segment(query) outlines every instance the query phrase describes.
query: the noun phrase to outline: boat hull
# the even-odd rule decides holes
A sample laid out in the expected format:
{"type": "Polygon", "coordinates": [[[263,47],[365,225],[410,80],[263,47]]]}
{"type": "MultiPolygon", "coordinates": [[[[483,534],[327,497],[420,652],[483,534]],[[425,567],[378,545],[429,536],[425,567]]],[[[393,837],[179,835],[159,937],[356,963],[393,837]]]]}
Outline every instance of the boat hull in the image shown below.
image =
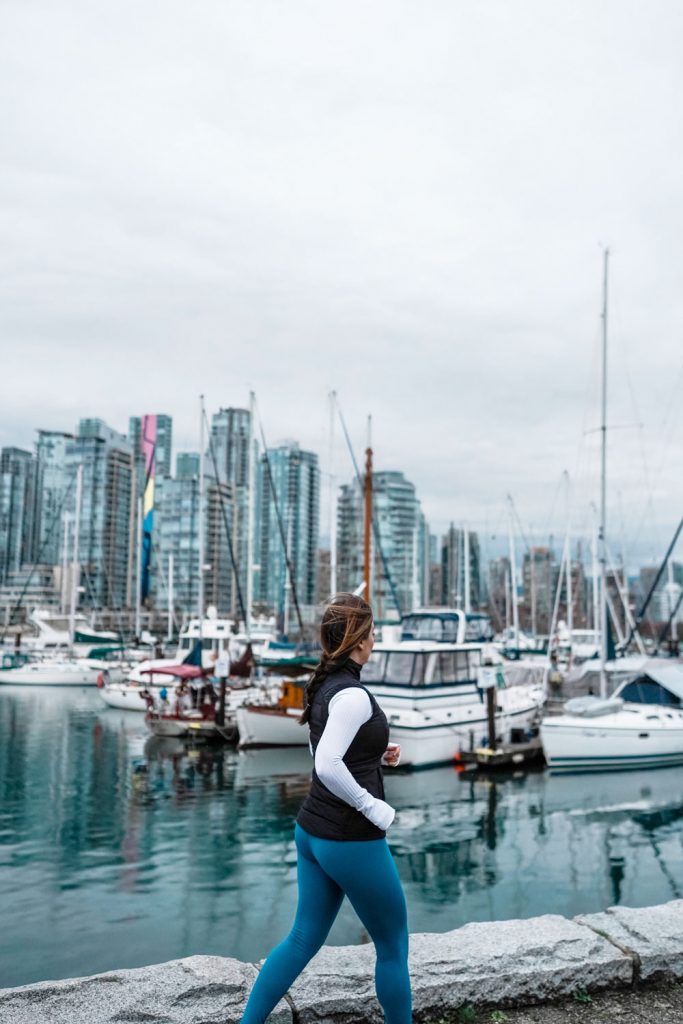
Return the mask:
{"type": "Polygon", "coordinates": [[[541,736],[546,760],[552,770],[576,771],[597,770],[618,770],[683,764],[683,713],[678,711],[654,713],[652,707],[648,707],[639,717],[632,709],[598,718],[590,719],[567,715],[545,720],[541,726],[541,736]],[[630,714],[635,716],[631,724],[625,717],[630,714]]]}
{"type": "MultiPolygon", "coordinates": [[[[481,703],[468,702],[456,710],[452,707],[408,708],[395,709],[396,700],[376,692],[376,699],[385,712],[389,721],[391,742],[401,744],[401,766],[416,768],[453,762],[460,751],[480,743],[488,730],[486,715],[481,703]]],[[[252,706],[236,709],[236,719],[240,737],[239,748],[251,748],[271,746],[307,746],[309,733],[297,723],[302,710],[252,706]]],[[[508,699],[508,707],[496,716],[497,731],[505,737],[512,728],[526,730],[533,725],[538,714],[540,695],[536,689],[525,694],[522,687],[502,692],[500,700],[508,699]]]]}
{"type": "Polygon", "coordinates": [[[95,686],[101,670],[80,664],[68,665],[48,666],[41,663],[30,663],[16,669],[0,670],[0,684],[23,686],[95,686]]]}
{"type": "Polygon", "coordinates": [[[234,740],[236,736],[236,730],[233,722],[226,718],[225,726],[219,727],[213,719],[203,719],[199,717],[164,715],[153,713],[148,713],[145,718],[145,722],[152,735],[162,738],[169,738],[192,737],[196,739],[211,740],[234,740]]]}
{"type": "Polygon", "coordinates": [[[124,684],[112,684],[101,688],[99,692],[103,700],[108,706],[122,710],[137,712],[145,712],[147,708],[145,700],[142,695],[144,687],[124,684]]]}
{"type": "Polygon", "coordinates": [[[300,708],[258,707],[250,704],[236,709],[235,715],[239,736],[239,748],[308,746],[309,738],[309,729],[298,724],[298,720],[302,712],[300,708]]]}

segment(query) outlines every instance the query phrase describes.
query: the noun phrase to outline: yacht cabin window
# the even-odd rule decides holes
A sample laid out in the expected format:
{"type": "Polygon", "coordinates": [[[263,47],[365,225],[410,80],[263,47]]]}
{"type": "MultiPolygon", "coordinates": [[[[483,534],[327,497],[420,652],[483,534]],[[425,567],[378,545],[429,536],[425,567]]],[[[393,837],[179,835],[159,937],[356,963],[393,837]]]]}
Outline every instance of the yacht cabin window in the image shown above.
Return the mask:
{"type": "Polygon", "coordinates": [[[378,682],[383,681],[386,663],[386,653],[381,651],[372,651],[370,658],[363,668],[361,680],[363,683],[374,682],[378,682]]]}
{"type": "Polygon", "coordinates": [[[469,664],[467,651],[444,651],[437,654],[432,681],[434,683],[448,683],[469,681],[475,673],[469,664]]]}
{"type": "Polygon", "coordinates": [[[427,656],[422,653],[417,653],[400,651],[380,652],[374,651],[364,667],[361,679],[362,683],[379,682],[386,682],[387,684],[421,686],[425,685],[425,675],[427,663],[427,656]]]}
{"type": "Polygon", "coordinates": [[[680,707],[682,702],[679,698],[659,684],[647,679],[641,679],[632,682],[623,689],[619,695],[624,701],[645,704],[653,704],[680,707]]]}
{"type": "Polygon", "coordinates": [[[387,682],[398,684],[410,684],[412,680],[412,673],[414,658],[413,653],[395,651],[388,654],[385,678],[387,682]]]}
{"type": "Polygon", "coordinates": [[[450,617],[422,615],[405,615],[402,621],[402,635],[404,639],[422,640],[436,642],[447,642],[456,643],[458,639],[458,617],[450,617]]]}

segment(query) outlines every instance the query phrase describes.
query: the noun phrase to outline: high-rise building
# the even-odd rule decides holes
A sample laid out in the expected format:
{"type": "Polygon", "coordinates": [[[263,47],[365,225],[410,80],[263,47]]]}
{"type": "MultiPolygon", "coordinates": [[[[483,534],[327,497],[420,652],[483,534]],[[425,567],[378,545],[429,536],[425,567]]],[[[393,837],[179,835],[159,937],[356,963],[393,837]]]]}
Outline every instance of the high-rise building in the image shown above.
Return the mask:
{"type": "Polygon", "coordinates": [[[36,445],[36,490],[35,503],[36,559],[43,565],[58,565],[63,546],[64,514],[64,503],[68,481],[66,471],[66,448],[73,439],[73,434],[56,431],[39,430],[36,445]]]}
{"type": "Polygon", "coordinates": [[[127,601],[131,552],[131,526],[134,460],[132,450],[126,438],[98,419],[80,420],[77,436],[66,442],[65,452],[63,509],[71,516],[72,532],[76,511],[76,478],[79,465],[83,467],[82,495],[80,516],[78,560],[83,588],[82,603],[90,607],[115,609],[124,607],[127,601]]]}
{"type": "Polygon", "coordinates": [[[176,457],[176,479],[199,477],[200,465],[200,458],[198,453],[192,452],[179,452],[176,457]]]}
{"type": "Polygon", "coordinates": [[[479,535],[474,531],[457,528],[452,524],[443,539],[441,553],[441,580],[442,584],[441,603],[449,607],[464,608],[468,606],[470,610],[477,610],[481,607],[482,597],[479,535]],[[469,602],[465,591],[469,586],[469,602]]]}
{"type": "MultiPolygon", "coordinates": [[[[414,486],[399,471],[380,471],[372,474],[373,513],[380,541],[378,546],[373,529],[372,544],[371,600],[377,618],[404,613],[425,602],[424,537],[426,527],[414,486]]],[[[355,590],[363,580],[364,564],[364,539],[363,488],[357,480],[340,488],[337,507],[337,552],[338,584],[340,589],[355,590]]]]}
{"type": "MultiPolygon", "coordinates": [[[[667,567],[661,575],[651,597],[645,617],[652,622],[664,624],[668,622],[676,607],[683,583],[683,564],[676,562],[671,562],[671,568],[667,567]]],[[[660,566],[645,566],[640,569],[635,596],[638,609],[643,605],[657,578],[660,566]]],[[[678,613],[675,618],[680,621],[681,617],[678,613]]],[[[683,610],[679,607],[679,613],[683,610]]]]}
{"type": "Polygon", "coordinates": [[[8,447],[0,449],[0,584],[5,582],[10,572],[18,571],[24,563],[30,562],[34,559],[36,537],[34,523],[36,472],[36,462],[33,453],[17,448],[8,447]]]}
{"type": "MultiPolygon", "coordinates": [[[[184,615],[197,615],[199,600],[199,559],[200,459],[198,453],[178,453],[176,478],[167,477],[158,482],[156,493],[156,537],[154,569],[154,591],[157,607],[168,607],[169,595],[172,591],[174,608],[184,615]],[[168,579],[171,571],[173,575],[171,592],[168,579]]],[[[213,604],[222,617],[231,614],[234,582],[226,531],[232,531],[233,503],[231,488],[226,484],[219,484],[207,471],[204,483],[204,610],[213,604]]]]}
{"type": "Polygon", "coordinates": [[[512,622],[512,613],[510,575],[510,559],[504,556],[499,558],[493,559],[489,562],[488,577],[488,607],[494,629],[499,631],[512,622]]]}
{"type": "Polygon", "coordinates": [[[287,442],[262,454],[259,461],[256,497],[256,563],[254,593],[256,599],[276,612],[285,626],[296,624],[293,608],[294,595],[300,606],[314,607],[317,597],[320,484],[317,454],[300,449],[296,442],[287,442]],[[290,580],[286,569],[285,544],[291,566],[296,595],[290,592],[290,580]]]}
{"type": "Polygon", "coordinates": [[[559,568],[554,558],[551,548],[546,546],[534,546],[524,554],[522,568],[524,600],[520,607],[520,620],[525,627],[536,634],[547,635],[550,630],[553,615],[559,568]]]}
{"type": "MultiPolygon", "coordinates": [[[[172,471],[172,441],[173,425],[171,416],[164,414],[151,414],[143,416],[129,418],[129,440],[136,457],[136,470],[145,469],[145,463],[140,464],[139,457],[145,450],[153,449],[155,476],[159,478],[170,476],[172,471]]],[[[141,485],[145,479],[140,479],[141,485]]]]}
{"type": "MultiPolygon", "coordinates": [[[[251,435],[251,417],[249,409],[226,408],[213,415],[211,423],[209,465],[210,472],[217,477],[218,483],[230,487],[234,500],[234,512],[232,524],[232,544],[235,561],[238,568],[239,590],[244,603],[247,598],[248,518],[249,490],[249,447],[251,435]]],[[[233,586],[233,607],[232,612],[235,617],[241,616],[238,588],[233,586]]]]}

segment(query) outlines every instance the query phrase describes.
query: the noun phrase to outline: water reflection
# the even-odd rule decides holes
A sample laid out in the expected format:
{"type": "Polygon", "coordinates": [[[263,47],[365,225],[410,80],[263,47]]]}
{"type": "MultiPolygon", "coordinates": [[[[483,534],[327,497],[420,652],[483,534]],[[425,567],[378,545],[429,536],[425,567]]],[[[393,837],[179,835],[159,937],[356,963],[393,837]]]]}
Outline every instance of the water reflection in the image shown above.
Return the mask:
{"type": "MultiPolygon", "coordinates": [[[[258,959],[288,930],[296,900],[296,855],[292,823],[309,784],[311,761],[306,749],[237,752],[226,748],[187,747],[180,741],[148,738],[141,716],[104,708],[96,691],[16,690],[0,686],[0,897],[5,925],[0,940],[0,986],[142,964],[203,952],[258,959]]],[[[460,774],[449,767],[416,774],[386,773],[387,797],[398,810],[389,840],[407,893],[411,931],[443,931],[473,920],[500,919],[554,912],[569,916],[619,903],[642,905],[680,897],[683,890],[683,772],[680,768],[585,776],[550,775],[540,772],[493,780],[460,774]]],[[[346,902],[328,940],[339,944],[365,939],[358,920],[346,902]]]]}

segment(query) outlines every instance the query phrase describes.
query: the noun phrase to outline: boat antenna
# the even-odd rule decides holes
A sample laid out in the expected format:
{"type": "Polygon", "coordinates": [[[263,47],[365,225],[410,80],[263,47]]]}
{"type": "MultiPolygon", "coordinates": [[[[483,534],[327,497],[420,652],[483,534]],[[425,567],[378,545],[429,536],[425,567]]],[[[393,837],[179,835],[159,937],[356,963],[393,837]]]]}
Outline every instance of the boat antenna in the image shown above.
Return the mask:
{"type": "Polygon", "coordinates": [[[602,373],[601,396],[601,478],[600,501],[600,519],[598,536],[601,586],[600,593],[600,624],[601,636],[600,659],[600,696],[604,699],[607,695],[607,683],[605,665],[608,657],[607,598],[606,584],[607,580],[606,561],[606,499],[607,411],[607,349],[609,248],[605,248],[604,253],[602,323],[602,373]]]}

